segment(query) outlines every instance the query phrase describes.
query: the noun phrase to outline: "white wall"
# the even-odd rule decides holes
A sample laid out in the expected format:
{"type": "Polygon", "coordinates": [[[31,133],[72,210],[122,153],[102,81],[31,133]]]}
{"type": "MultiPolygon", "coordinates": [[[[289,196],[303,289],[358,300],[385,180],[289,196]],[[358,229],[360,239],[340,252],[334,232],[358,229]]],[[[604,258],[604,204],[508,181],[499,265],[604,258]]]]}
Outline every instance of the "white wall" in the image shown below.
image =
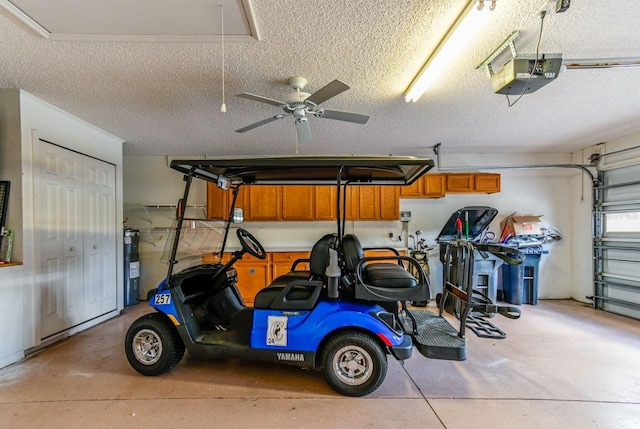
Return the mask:
{"type": "MultiPolygon", "coordinates": [[[[585,265],[590,261],[589,257],[576,262],[572,258],[572,241],[575,233],[571,207],[579,205],[580,194],[570,185],[582,175],[578,170],[546,169],[542,170],[483,170],[502,174],[502,191],[496,194],[450,195],[441,199],[401,199],[400,209],[412,211],[412,220],[409,226],[411,234],[420,229],[424,231],[423,237],[431,244],[435,244],[435,240],[445,222],[454,211],[464,206],[485,205],[495,208],[500,212],[489,229],[500,235],[499,222],[513,212],[542,215],[542,227],[554,226],[560,229],[564,237],[562,241],[546,246],[550,254],[542,256],[539,284],[539,298],[570,298],[573,290],[572,264],[585,265]]],[[[158,262],[168,235],[167,231],[149,229],[158,226],[170,225],[172,211],[159,209],[151,212],[153,224],[149,222],[136,200],[153,204],[157,201],[147,198],[151,187],[167,190],[167,195],[158,196],[158,200],[175,202],[182,195],[182,176],[169,169],[165,157],[125,157],[125,217],[129,218],[130,226],[141,229],[141,297],[165,277],[167,266],[158,262]]],[[[335,222],[247,222],[242,226],[254,234],[268,250],[308,250],[319,237],[336,229],[335,222]]],[[[570,163],[570,154],[514,155],[486,155],[469,155],[443,156],[443,166],[509,165],[570,163]]],[[[387,235],[391,230],[396,237],[401,231],[401,221],[384,221],[380,222],[347,222],[347,232],[357,233],[364,246],[381,246],[406,247],[406,242],[392,242],[387,235]]],[[[439,290],[441,282],[441,268],[436,247],[430,256],[433,288],[439,290]]],[[[206,204],[205,188],[196,188],[195,198],[189,200],[189,204],[206,204]]],[[[589,211],[582,215],[582,222],[589,222],[589,211]]],[[[586,196],[590,196],[590,188],[586,188],[586,196]]]]}
{"type": "MultiPolygon", "coordinates": [[[[8,146],[12,152],[20,154],[21,173],[12,177],[12,191],[21,187],[20,202],[19,206],[22,211],[22,230],[19,239],[22,243],[22,266],[0,268],[0,336],[0,367],[20,359],[25,351],[40,344],[40,295],[34,282],[34,256],[37,246],[35,242],[34,232],[37,226],[34,221],[34,189],[33,179],[35,171],[33,149],[34,142],[38,137],[72,150],[112,163],[116,166],[116,223],[122,224],[122,140],[103,131],[23,91],[15,90],[0,90],[0,110],[14,109],[19,102],[19,115],[20,133],[10,139],[2,139],[3,153],[8,146]]],[[[118,310],[123,307],[123,295],[122,246],[117,246],[118,310]]]]}

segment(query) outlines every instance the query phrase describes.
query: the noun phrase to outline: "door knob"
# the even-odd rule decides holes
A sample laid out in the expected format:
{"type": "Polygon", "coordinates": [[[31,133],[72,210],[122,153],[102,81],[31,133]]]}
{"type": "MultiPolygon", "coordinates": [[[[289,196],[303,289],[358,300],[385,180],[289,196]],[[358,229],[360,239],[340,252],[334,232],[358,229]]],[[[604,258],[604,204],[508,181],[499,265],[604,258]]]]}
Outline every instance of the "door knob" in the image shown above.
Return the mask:
{"type": "Polygon", "coordinates": [[[72,252],[75,251],[75,247],[70,247],[70,249],[68,249],[72,252]]]}
{"type": "Polygon", "coordinates": [[[94,250],[97,249],[97,245],[93,245],[93,248],[94,250]]]}

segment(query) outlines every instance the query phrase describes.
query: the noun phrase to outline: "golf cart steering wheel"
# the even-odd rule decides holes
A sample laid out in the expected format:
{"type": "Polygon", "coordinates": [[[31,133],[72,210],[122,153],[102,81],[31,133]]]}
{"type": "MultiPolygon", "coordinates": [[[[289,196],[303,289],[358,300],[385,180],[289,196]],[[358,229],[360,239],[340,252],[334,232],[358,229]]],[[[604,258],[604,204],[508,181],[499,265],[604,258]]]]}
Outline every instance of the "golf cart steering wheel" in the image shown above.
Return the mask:
{"type": "Polygon", "coordinates": [[[242,247],[242,250],[257,258],[262,260],[266,259],[267,254],[263,247],[255,237],[250,233],[244,229],[240,228],[237,231],[237,236],[239,240],[242,247]]]}

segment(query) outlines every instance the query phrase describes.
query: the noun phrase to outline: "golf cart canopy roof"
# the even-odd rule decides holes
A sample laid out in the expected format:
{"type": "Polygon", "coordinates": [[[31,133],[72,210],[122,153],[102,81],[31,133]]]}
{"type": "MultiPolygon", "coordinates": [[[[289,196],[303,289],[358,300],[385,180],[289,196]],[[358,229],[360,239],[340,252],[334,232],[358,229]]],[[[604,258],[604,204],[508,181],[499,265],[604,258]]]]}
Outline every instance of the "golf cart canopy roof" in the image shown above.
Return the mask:
{"type": "Polygon", "coordinates": [[[258,157],[181,160],[172,160],[170,167],[185,174],[211,182],[218,182],[219,178],[223,181],[228,180],[232,185],[249,184],[288,185],[303,184],[326,185],[335,185],[338,178],[338,172],[341,171],[340,179],[341,183],[391,185],[409,185],[433,167],[434,163],[432,159],[403,156],[288,156],[284,157],[258,157]]]}

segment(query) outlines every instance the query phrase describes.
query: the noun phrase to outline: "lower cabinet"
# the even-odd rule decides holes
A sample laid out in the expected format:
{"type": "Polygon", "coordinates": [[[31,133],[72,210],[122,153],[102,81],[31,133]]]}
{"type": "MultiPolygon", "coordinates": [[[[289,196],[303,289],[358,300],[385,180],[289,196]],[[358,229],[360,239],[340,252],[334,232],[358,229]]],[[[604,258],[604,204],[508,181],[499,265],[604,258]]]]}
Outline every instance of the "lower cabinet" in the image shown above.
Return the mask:
{"type": "Polygon", "coordinates": [[[238,278],[238,287],[243,299],[247,305],[253,305],[254,299],[256,294],[270,283],[270,272],[268,260],[262,260],[248,261],[244,260],[235,264],[238,278]]]}
{"type": "MultiPolygon", "coordinates": [[[[250,255],[245,254],[242,259],[234,265],[237,271],[238,281],[237,285],[243,299],[247,305],[252,306],[254,302],[255,296],[259,291],[269,285],[276,277],[290,272],[293,263],[298,259],[305,259],[309,257],[309,252],[269,252],[266,259],[261,260],[250,255]]],[[[218,262],[217,255],[208,254],[203,256],[202,263],[214,263],[218,262]]],[[[309,264],[305,262],[296,267],[297,270],[309,270],[309,264]]],[[[231,253],[226,253],[223,258],[223,262],[229,261],[231,253]]]]}
{"type": "MultiPolygon", "coordinates": [[[[276,252],[270,253],[271,265],[271,272],[272,276],[270,280],[271,281],[279,276],[290,272],[293,264],[296,260],[309,258],[309,252],[276,252]]],[[[306,262],[296,265],[296,270],[309,270],[309,264],[306,262]]]]}

